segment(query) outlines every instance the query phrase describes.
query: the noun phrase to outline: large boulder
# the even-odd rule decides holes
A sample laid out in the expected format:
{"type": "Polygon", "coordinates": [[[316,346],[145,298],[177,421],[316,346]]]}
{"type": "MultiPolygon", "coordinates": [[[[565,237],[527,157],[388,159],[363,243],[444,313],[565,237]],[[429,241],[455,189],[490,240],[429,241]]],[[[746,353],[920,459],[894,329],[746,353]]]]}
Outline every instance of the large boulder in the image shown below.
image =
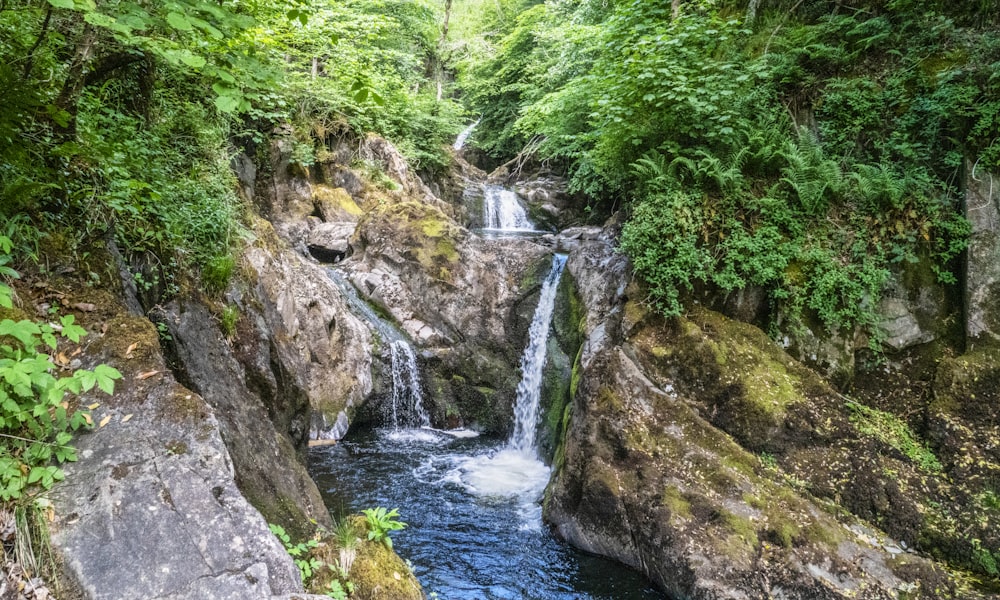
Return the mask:
{"type": "MultiPolygon", "coordinates": [[[[305,599],[296,566],[278,540],[269,532],[266,519],[244,498],[225,438],[236,433],[212,403],[175,380],[160,352],[157,330],[148,319],[129,314],[116,300],[104,293],[82,292],[72,300],[96,307],[76,318],[91,333],[82,340],[80,358],[86,368],[105,362],[123,374],[112,397],[92,394],[80,399],[82,404],[95,404],[92,414],[95,428],[76,437],[79,461],[65,465],[66,480],[51,491],[55,517],[49,528],[67,588],[77,598],[118,600],[211,598],[278,600],[292,594],[305,599]]],[[[257,459],[263,469],[281,471],[296,467],[295,454],[260,453],[257,459]]],[[[258,433],[270,426],[264,413],[252,430],[258,433]]],[[[298,505],[300,497],[288,499],[298,505]]]]}
{"type": "Polygon", "coordinates": [[[346,299],[326,268],[305,259],[288,248],[265,223],[258,223],[258,243],[246,251],[244,262],[250,272],[251,286],[245,290],[233,289],[231,299],[245,316],[232,343],[254,389],[265,398],[280,399],[267,404],[274,406],[290,405],[300,401],[311,410],[312,416],[304,431],[297,429],[293,437],[300,446],[306,433],[311,438],[338,438],[344,435],[355,412],[372,390],[372,336],[366,323],[351,311],[346,299]],[[283,397],[297,400],[279,400],[283,397]]]}
{"type": "MultiPolygon", "coordinates": [[[[845,399],[752,326],[698,307],[668,323],[641,304],[641,289],[628,281],[627,262],[599,240],[574,249],[567,264],[586,312],[581,320],[586,337],[571,380],[572,401],[564,419],[565,434],[555,459],[555,474],[546,496],[545,516],[563,537],[586,550],[611,556],[644,572],[676,598],[792,597],[797,598],[894,598],[919,591],[922,597],[950,597],[963,589],[944,568],[903,548],[934,542],[935,553],[955,564],[963,564],[937,536],[947,529],[936,517],[974,508],[938,469],[933,455],[905,442],[906,424],[890,415],[845,399]],[[870,524],[891,530],[888,536],[870,524]]],[[[953,532],[949,543],[961,545],[961,535],[953,532]]],[[[991,539],[980,527],[975,530],[982,538],[991,539]]]]}
{"type": "Polygon", "coordinates": [[[446,422],[449,414],[453,425],[475,423],[491,431],[503,431],[509,425],[519,357],[537,300],[537,291],[552,262],[548,250],[527,240],[483,240],[459,226],[435,205],[410,200],[381,205],[368,213],[358,225],[355,255],[340,264],[361,294],[386,312],[424,353],[436,381],[429,388],[439,421],[446,422]]]}

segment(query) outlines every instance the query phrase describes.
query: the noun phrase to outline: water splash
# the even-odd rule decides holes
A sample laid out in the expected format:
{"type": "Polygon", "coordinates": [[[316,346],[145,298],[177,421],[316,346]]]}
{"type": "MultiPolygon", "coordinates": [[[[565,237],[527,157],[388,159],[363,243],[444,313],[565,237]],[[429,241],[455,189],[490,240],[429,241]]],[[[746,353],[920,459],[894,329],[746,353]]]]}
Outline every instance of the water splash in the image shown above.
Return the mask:
{"type": "Polygon", "coordinates": [[[566,255],[555,254],[553,258],[551,271],[542,286],[538,305],[529,329],[529,340],[521,359],[522,378],[518,386],[514,410],[515,416],[514,429],[508,443],[510,448],[523,453],[535,453],[536,429],[539,416],[541,389],[546,353],[546,344],[554,310],[557,288],[566,260],[566,255]]]}
{"type": "Polygon", "coordinates": [[[392,425],[395,429],[416,427],[423,428],[430,428],[430,418],[422,403],[422,389],[415,354],[412,347],[404,340],[398,340],[391,343],[390,347],[392,379],[392,404],[391,408],[392,425]]]}
{"type": "Polygon", "coordinates": [[[519,201],[516,193],[499,186],[491,185],[484,185],[483,214],[484,228],[489,230],[514,232],[519,231],[535,231],[534,226],[528,218],[524,208],[519,201]]]}
{"type": "Polygon", "coordinates": [[[481,121],[477,120],[460,133],[453,145],[453,149],[457,152],[462,150],[466,142],[475,128],[479,123],[481,121]]]}

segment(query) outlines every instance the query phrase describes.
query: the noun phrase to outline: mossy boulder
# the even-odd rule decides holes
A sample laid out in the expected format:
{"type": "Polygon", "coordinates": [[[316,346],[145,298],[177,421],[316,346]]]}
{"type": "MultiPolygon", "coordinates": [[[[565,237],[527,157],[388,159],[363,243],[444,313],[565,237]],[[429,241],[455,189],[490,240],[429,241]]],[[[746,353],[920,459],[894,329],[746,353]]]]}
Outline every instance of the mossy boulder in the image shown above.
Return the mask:
{"type": "Polygon", "coordinates": [[[573,251],[567,266],[578,281],[585,307],[582,323],[587,336],[569,378],[573,402],[564,414],[565,436],[556,453],[554,478],[546,496],[545,515],[569,541],[590,551],[610,555],[642,570],[674,596],[692,598],[767,597],[777,585],[796,598],[882,598],[919,589],[921,597],[979,597],[939,564],[904,552],[896,539],[945,559],[952,567],[973,568],[985,575],[993,558],[991,534],[971,522],[994,497],[986,493],[973,503],[961,485],[953,485],[922,431],[897,414],[842,396],[756,328],[694,305],[683,318],[665,321],[642,303],[642,287],[627,282],[627,270],[614,269],[611,251],[592,244],[573,251]],[[976,543],[964,537],[962,531],[975,531],[976,543]]]}
{"type": "Polygon", "coordinates": [[[334,580],[343,589],[354,586],[349,598],[356,600],[421,600],[425,597],[420,584],[405,561],[386,543],[367,539],[368,526],[365,518],[359,515],[346,517],[350,525],[341,524],[336,535],[325,535],[309,553],[309,557],[318,560],[319,567],[307,584],[309,590],[318,594],[328,593],[334,580]],[[354,533],[349,540],[339,539],[346,533],[354,533]]]}
{"type": "Polygon", "coordinates": [[[335,222],[356,221],[363,215],[363,211],[347,190],[341,187],[336,188],[321,184],[313,184],[312,189],[312,197],[316,212],[324,222],[335,222]]]}

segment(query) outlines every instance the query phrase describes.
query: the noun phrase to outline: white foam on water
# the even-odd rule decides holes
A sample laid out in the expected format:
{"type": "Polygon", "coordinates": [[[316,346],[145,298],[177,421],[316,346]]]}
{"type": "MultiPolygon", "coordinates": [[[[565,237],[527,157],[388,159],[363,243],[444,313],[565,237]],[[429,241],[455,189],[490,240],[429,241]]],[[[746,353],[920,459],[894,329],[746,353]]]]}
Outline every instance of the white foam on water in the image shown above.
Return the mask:
{"type": "Polygon", "coordinates": [[[443,437],[435,430],[428,428],[420,428],[418,429],[405,429],[383,430],[382,433],[386,439],[396,443],[413,444],[426,444],[441,445],[449,440],[443,437]]]}
{"type": "Polygon", "coordinates": [[[462,473],[461,481],[468,491],[478,496],[519,497],[533,504],[541,495],[548,481],[551,470],[532,454],[506,448],[492,455],[483,455],[465,458],[460,465],[462,473]]]}
{"type": "Polygon", "coordinates": [[[474,430],[462,428],[457,429],[443,430],[434,430],[444,434],[451,436],[455,438],[463,439],[476,438],[481,434],[474,430]]]}

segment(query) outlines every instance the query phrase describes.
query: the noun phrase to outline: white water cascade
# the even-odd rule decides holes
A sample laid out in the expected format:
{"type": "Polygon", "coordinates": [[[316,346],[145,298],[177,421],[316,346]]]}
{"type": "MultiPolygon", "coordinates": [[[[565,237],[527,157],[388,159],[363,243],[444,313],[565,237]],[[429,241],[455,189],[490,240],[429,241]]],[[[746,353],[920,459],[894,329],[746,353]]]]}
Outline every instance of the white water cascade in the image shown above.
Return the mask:
{"type": "Polygon", "coordinates": [[[483,185],[483,217],[484,229],[501,232],[527,232],[534,231],[534,226],[528,218],[525,210],[518,198],[516,193],[499,186],[491,185],[483,185]]]}
{"type": "Polygon", "coordinates": [[[541,508],[538,501],[549,479],[550,470],[539,458],[535,447],[536,431],[539,416],[542,374],[546,356],[546,344],[553,314],[557,288],[566,260],[564,255],[554,255],[552,268],[542,287],[539,301],[529,331],[529,340],[522,357],[522,379],[517,389],[514,430],[505,448],[493,454],[470,457],[461,464],[461,482],[476,495],[518,497],[520,504],[520,512],[523,520],[521,527],[527,529],[541,528],[541,508]]]}
{"type": "Polygon", "coordinates": [[[466,142],[479,122],[479,120],[476,120],[460,133],[453,145],[453,149],[457,152],[462,150],[466,142]]]}
{"type": "Polygon", "coordinates": [[[420,384],[419,373],[413,348],[403,339],[391,342],[392,399],[392,424],[394,429],[420,427],[418,428],[430,428],[430,419],[422,403],[422,389],[420,384]]]}
{"type": "Polygon", "coordinates": [[[535,453],[536,429],[538,420],[543,372],[546,356],[546,345],[552,320],[558,284],[566,261],[566,256],[557,254],[553,256],[552,268],[542,286],[539,301],[529,329],[529,340],[521,359],[522,378],[517,388],[514,410],[515,416],[514,429],[508,443],[509,447],[522,453],[535,453]]]}

